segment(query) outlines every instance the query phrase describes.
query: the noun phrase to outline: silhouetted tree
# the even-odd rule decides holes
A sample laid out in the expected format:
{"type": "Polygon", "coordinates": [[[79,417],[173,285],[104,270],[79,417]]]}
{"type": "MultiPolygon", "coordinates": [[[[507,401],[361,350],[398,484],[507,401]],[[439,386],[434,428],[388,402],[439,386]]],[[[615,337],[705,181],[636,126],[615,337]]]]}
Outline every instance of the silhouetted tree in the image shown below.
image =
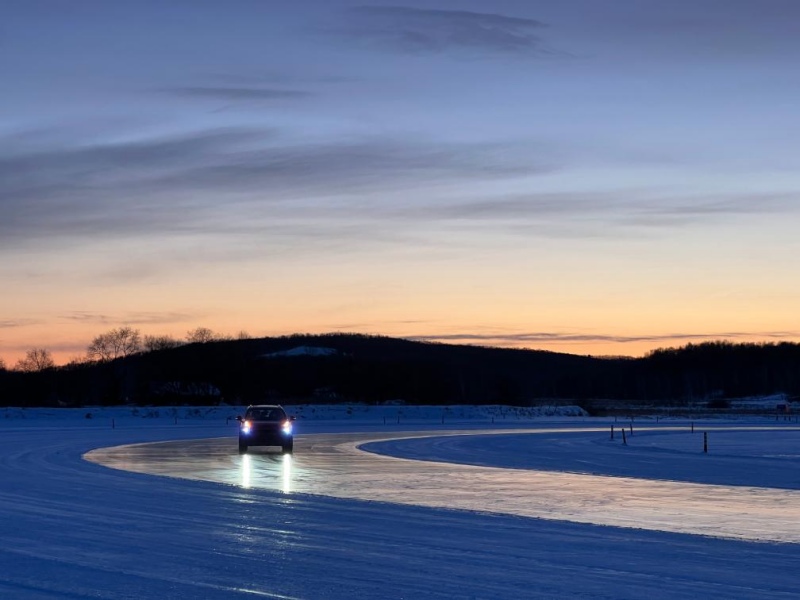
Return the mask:
{"type": "Polygon", "coordinates": [[[41,348],[32,348],[26,352],[26,356],[17,362],[16,369],[25,372],[39,372],[54,367],[55,363],[49,350],[41,348]]]}
{"type": "Polygon", "coordinates": [[[150,352],[154,351],[171,349],[180,346],[182,342],[167,335],[160,335],[158,336],[144,335],[143,346],[145,350],[150,352]]]}
{"type": "Polygon", "coordinates": [[[141,350],[141,340],[139,330],[126,326],[111,330],[94,338],[87,351],[87,355],[90,359],[105,362],[135,354],[141,350]]]}
{"type": "Polygon", "coordinates": [[[8,369],[7,368],[4,359],[0,358],[0,371],[4,371],[8,369]]]}
{"type": "Polygon", "coordinates": [[[73,356],[67,361],[66,366],[70,368],[80,367],[78,366],[84,365],[90,362],[87,356],[83,355],[77,355],[73,356]]]}
{"type": "Polygon", "coordinates": [[[204,327],[198,327],[195,329],[187,332],[187,343],[205,343],[213,341],[218,338],[211,329],[204,327]]]}

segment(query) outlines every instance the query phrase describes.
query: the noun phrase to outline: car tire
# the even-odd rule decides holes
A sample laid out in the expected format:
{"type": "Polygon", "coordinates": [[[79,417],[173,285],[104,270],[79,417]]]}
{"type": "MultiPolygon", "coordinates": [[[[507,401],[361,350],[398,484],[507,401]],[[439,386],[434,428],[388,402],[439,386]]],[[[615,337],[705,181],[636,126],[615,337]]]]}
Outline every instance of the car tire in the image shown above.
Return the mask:
{"type": "Polygon", "coordinates": [[[282,446],[282,450],[284,454],[291,453],[293,452],[293,442],[289,442],[291,443],[285,444],[282,446]]]}
{"type": "Polygon", "coordinates": [[[242,454],[246,453],[248,449],[248,445],[241,442],[239,442],[238,449],[240,454],[242,454]]]}

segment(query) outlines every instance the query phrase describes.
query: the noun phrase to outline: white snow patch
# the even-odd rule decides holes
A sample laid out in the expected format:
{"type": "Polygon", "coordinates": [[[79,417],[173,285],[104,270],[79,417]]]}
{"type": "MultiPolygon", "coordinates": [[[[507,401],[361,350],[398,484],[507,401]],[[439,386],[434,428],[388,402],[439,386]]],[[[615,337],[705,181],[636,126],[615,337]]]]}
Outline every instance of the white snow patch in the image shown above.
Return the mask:
{"type": "Polygon", "coordinates": [[[289,357],[311,356],[315,357],[324,356],[330,356],[340,354],[337,350],[331,348],[307,346],[300,346],[288,350],[275,352],[263,355],[264,358],[289,357]]]}

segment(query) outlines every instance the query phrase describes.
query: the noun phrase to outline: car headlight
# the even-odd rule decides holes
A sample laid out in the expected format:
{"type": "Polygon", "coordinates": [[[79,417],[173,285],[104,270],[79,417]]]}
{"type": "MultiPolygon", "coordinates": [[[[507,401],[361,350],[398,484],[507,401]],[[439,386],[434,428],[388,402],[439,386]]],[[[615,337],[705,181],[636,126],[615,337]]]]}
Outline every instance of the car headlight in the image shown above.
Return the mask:
{"type": "Polygon", "coordinates": [[[249,421],[244,421],[242,424],[241,428],[241,432],[244,434],[248,434],[251,432],[252,426],[251,422],[249,421]]]}
{"type": "Polygon", "coordinates": [[[282,426],[282,430],[284,434],[288,435],[292,433],[292,425],[291,421],[285,421],[282,426]]]}

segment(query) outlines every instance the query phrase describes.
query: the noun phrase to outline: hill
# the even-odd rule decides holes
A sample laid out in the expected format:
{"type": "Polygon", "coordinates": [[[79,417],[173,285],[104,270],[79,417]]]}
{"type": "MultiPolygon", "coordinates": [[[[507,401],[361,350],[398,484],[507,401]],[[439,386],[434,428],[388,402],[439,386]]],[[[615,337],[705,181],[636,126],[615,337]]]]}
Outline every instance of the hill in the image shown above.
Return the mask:
{"type": "Polygon", "coordinates": [[[328,334],[207,342],[142,353],[108,362],[85,363],[30,373],[0,370],[0,405],[68,406],[131,404],[154,405],[272,402],[342,402],[432,404],[507,404],[525,406],[555,399],[580,401],[587,406],[597,399],[612,399],[618,402],[683,402],[775,393],[800,394],[800,347],[796,344],[734,344],[718,342],[657,351],[643,358],[600,358],[533,350],[507,349],[420,342],[379,336],[328,334]]]}

